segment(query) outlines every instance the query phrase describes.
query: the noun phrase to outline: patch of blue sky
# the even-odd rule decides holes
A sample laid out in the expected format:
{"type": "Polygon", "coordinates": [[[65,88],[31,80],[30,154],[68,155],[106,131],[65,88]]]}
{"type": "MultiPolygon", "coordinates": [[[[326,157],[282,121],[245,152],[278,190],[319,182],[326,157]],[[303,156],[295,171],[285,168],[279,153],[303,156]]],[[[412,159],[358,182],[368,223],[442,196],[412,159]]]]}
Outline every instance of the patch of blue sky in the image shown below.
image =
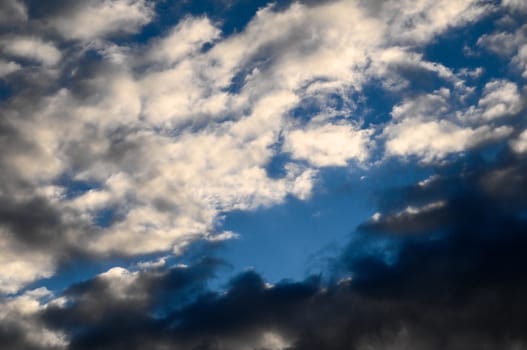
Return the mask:
{"type": "Polygon", "coordinates": [[[106,208],[97,212],[94,216],[94,218],[93,223],[97,226],[101,228],[106,228],[110,227],[114,223],[117,218],[117,212],[116,208],[106,208]]]}
{"type": "Polygon", "coordinates": [[[349,112],[355,108],[356,102],[359,98],[358,94],[351,91],[345,94],[333,93],[325,94],[321,96],[310,96],[304,99],[294,108],[290,111],[290,116],[304,124],[308,123],[313,118],[322,114],[332,113],[332,120],[340,120],[352,117],[349,112]]]}
{"type": "Polygon", "coordinates": [[[508,65],[508,58],[500,57],[481,46],[477,44],[478,39],[484,35],[498,30],[497,22],[501,15],[498,13],[494,13],[473,24],[459,28],[449,30],[425,47],[423,51],[424,59],[442,64],[458,73],[462,69],[472,69],[483,68],[482,77],[479,88],[481,89],[485,82],[492,79],[502,79],[506,78],[513,81],[518,81],[519,77],[511,71],[508,65]]]}
{"type": "Polygon", "coordinates": [[[364,123],[363,127],[367,128],[386,123],[392,118],[390,114],[394,105],[400,101],[400,96],[394,92],[386,90],[382,85],[381,80],[371,80],[363,86],[361,92],[364,98],[362,103],[357,104],[357,108],[355,113],[362,116],[364,123]]]}
{"type": "Polygon", "coordinates": [[[6,101],[13,93],[12,86],[2,79],[0,79],[0,102],[6,101]]]}
{"type": "Polygon", "coordinates": [[[101,188],[101,184],[97,182],[83,181],[76,180],[66,174],[59,178],[56,182],[57,185],[66,189],[64,195],[66,199],[72,199],[82,195],[87,192],[91,190],[96,190],[101,188]]]}
{"type": "Polygon", "coordinates": [[[355,235],[358,226],[373,215],[378,209],[377,205],[389,188],[398,188],[412,185],[434,174],[430,169],[396,161],[388,160],[383,166],[370,169],[358,169],[351,171],[345,168],[333,168],[323,170],[313,196],[308,200],[303,201],[290,197],[282,204],[253,211],[237,211],[225,213],[225,219],[221,228],[239,233],[240,239],[227,242],[220,256],[233,265],[232,274],[251,267],[260,273],[273,284],[283,279],[300,279],[313,272],[310,261],[314,257],[320,260],[332,256],[335,250],[345,246],[349,239],[355,235]]]}
{"type": "Polygon", "coordinates": [[[286,153],[279,152],[274,155],[267,164],[265,168],[267,176],[272,179],[279,179],[284,178],[287,174],[286,165],[292,161],[290,156],[286,153]]]}

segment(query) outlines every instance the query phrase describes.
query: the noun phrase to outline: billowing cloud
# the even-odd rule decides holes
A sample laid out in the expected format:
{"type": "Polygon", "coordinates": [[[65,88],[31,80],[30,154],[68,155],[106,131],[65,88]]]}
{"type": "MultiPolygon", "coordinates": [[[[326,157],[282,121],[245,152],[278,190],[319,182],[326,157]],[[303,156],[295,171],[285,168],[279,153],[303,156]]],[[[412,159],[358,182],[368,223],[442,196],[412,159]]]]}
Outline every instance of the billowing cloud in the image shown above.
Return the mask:
{"type": "Polygon", "coordinates": [[[153,16],[152,5],[148,2],[144,0],[92,0],[88,1],[83,1],[69,6],[65,6],[63,11],[59,10],[55,13],[51,13],[48,19],[53,27],[62,35],[66,38],[70,39],[87,40],[92,40],[115,34],[128,34],[137,32],[143,26],[149,22],[153,16]]]}
{"type": "MultiPolygon", "coordinates": [[[[180,252],[190,242],[199,238],[230,237],[217,228],[223,211],[251,210],[280,203],[289,195],[305,200],[310,197],[319,168],[367,162],[375,129],[362,127],[364,120],[354,113],[356,102],[343,97],[343,108],[332,107],[331,96],[358,93],[368,81],[386,75],[403,82],[408,79],[399,67],[416,67],[462,87],[463,82],[450,68],[427,61],[415,50],[439,32],[475,20],[483,14],[488,5],[466,0],[455,5],[445,2],[393,3],[365,4],[358,2],[327,2],[311,5],[297,3],[281,8],[270,5],[260,9],[243,30],[223,38],[219,27],[206,17],[188,17],[144,44],[111,43],[112,35],[135,33],[155,17],[153,4],[143,1],[89,1],[45,7],[30,1],[27,8],[39,29],[51,30],[46,37],[57,39],[54,30],[69,40],[91,41],[90,45],[49,41],[31,36],[8,36],[3,40],[5,53],[14,57],[10,72],[28,59],[56,67],[53,75],[47,70],[24,71],[21,78],[42,82],[3,106],[8,137],[3,141],[10,150],[2,160],[13,174],[6,174],[7,202],[22,206],[41,201],[43,208],[50,208],[53,238],[59,242],[44,250],[37,244],[30,245],[45,255],[60,247],[59,258],[51,257],[11,287],[33,278],[50,275],[52,266],[76,251],[104,256],[112,254],[134,255],[164,251],[180,252]],[[278,151],[288,153],[293,160],[284,165],[284,177],[269,177],[266,168],[278,151]],[[301,119],[296,111],[307,101],[313,101],[313,110],[306,109],[301,119]],[[407,22],[416,24],[412,30],[402,25],[407,22]]],[[[509,135],[509,127],[468,126],[452,121],[407,119],[387,127],[383,135],[389,135],[388,153],[398,155],[416,154],[428,161],[509,135]],[[425,143],[432,138],[444,140],[433,145],[425,143]]],[[[505,96],[504,113],[518,112],[518,91],[511,88],[515,96],[505,96]]],[[[6,223],[8,247],[23,239],[6,223]]],[[[38,237],[45,226],[24,227],[31,237],[38,237]]],[[[497,97],[489,95],[482,104],[492,105],[497,97]]]]}
{"type": "Polygon", "coordinates": [[[61,52],[57,49],[53,43],[46,42],[38,38],[30,37],[8,37],[1,40],[0,45],[5,54],[18,58],[34,60],[45,65],[52,66],[58,63],[61,58],[61,52]]]}
{"type": "Polygon", "coordinates": [[[306,160],[315,166],[321,167],[328,166],[345,166],[349,160],[364,161],[368,156],[368,147],[369,132],[364,130],[355,130],[353,126],[345,125],[326,124],[320,127],[312,127],[306,130],[295,130],[286,136],[284,150],[291,152],[291,157],[306,160]]]}
{"type": "Polygon", "coordinates": [[[503,81],[491,81],[485,85],[482,97],[478,102],[478,106],[484,108],[483,117],[487,119],[492,119],[504,116],[514,115],[521,111],[523,103],[518,88],[514,83],[503,81]]]}
{"type": "Polygon", "coordinates": [[[453,97],[448,89],[442,89],[430,94],[419,96],[394,107],[392,111],[393,122],[384,129],[387,155],[406,156],[417,156],[425,162],[430,162],[440,160],[453,153],[462,152],[483,143],[506,137],[512,133],[513,128],[506,126],[495,126],[486,122],[486,120],[509,114],[518,113],[521,108],[521,99],[515,85],[511,83],[493,82],[487,84],[477,107],[472,106],[463,110],[451,110],[452,101],[453,97]],[[503,85],[507,88],[497,90],[498,86],[503,85]]]}
{"type": "Polygon", "coordinates": [[[523,131],[518,137],[517,139],[511,141],[511,146],[514,151],[518,153],[526,153],[527,151],[527,131],[523,131]]]}
{"type": "Polygon", "coordinates": [[[501,56],[507,57],[512,65],[517,67],[520,71],[523,78],[527,77],[527,26],[524,25],[512,31],[508,30],[499,31],[489,34],[485,34],[478,40],[478,44],[501,56]]]}

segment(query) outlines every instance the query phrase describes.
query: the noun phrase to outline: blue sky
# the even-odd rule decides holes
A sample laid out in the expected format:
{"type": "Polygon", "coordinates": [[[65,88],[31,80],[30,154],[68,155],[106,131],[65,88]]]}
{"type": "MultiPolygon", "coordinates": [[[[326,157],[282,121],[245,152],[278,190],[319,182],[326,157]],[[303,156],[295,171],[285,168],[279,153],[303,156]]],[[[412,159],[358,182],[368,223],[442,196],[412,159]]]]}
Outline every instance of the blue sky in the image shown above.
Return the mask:
{"type": "Polygon", "coordinates": [[[0,6],[0,310],[0,342],[8,349],[314,349],[480,349],[523,349],[527,343],[521,328],[527,277],[522,270],[526,228],[527,86],[527,5],[521,0],[400,1],[324,0],[287,1],[209,0],[200,1],[140,0],[5,0],[0,6]],[[519,311],[501,323],[508,309],[519,311]],[[490,312],[479,313],[487,298],[490,312]],[[393,312],[380,310],[378,305],[391,305],[393,312]],[[333,320],[320,327],[320,319],[333,320]]]}

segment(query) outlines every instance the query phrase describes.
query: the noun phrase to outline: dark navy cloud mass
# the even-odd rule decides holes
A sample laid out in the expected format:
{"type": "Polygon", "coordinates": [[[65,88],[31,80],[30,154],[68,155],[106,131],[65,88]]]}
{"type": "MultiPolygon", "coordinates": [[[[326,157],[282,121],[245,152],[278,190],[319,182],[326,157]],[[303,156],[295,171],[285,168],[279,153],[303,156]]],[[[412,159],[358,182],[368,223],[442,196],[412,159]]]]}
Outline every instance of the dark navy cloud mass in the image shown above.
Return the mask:
{"type": "Polygon", "coordinates": [[[180,1],[122,0],[58,1],[7,0],[0,3],[0,337],[0,349],[103,349],[266,350],[353,349],[358,350],[527,349],[527,118],[527,4],[519,0],[319,1],[257,1],[235,0],[180,1]]]}

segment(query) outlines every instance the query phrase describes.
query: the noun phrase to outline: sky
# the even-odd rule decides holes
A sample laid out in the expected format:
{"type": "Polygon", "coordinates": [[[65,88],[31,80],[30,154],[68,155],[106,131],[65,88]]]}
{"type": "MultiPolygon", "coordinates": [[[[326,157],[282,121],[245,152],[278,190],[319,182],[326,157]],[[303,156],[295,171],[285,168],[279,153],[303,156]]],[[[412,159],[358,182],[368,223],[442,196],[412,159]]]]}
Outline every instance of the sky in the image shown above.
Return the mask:
{"type": "Polygon", "coordinates": [[[0,2],[0,348],[8,350],[146,349],[159,350],[441,350],[527,350],[527,49],[527,2],[520,0],[253,0],[4,0],[0,2]]]}

